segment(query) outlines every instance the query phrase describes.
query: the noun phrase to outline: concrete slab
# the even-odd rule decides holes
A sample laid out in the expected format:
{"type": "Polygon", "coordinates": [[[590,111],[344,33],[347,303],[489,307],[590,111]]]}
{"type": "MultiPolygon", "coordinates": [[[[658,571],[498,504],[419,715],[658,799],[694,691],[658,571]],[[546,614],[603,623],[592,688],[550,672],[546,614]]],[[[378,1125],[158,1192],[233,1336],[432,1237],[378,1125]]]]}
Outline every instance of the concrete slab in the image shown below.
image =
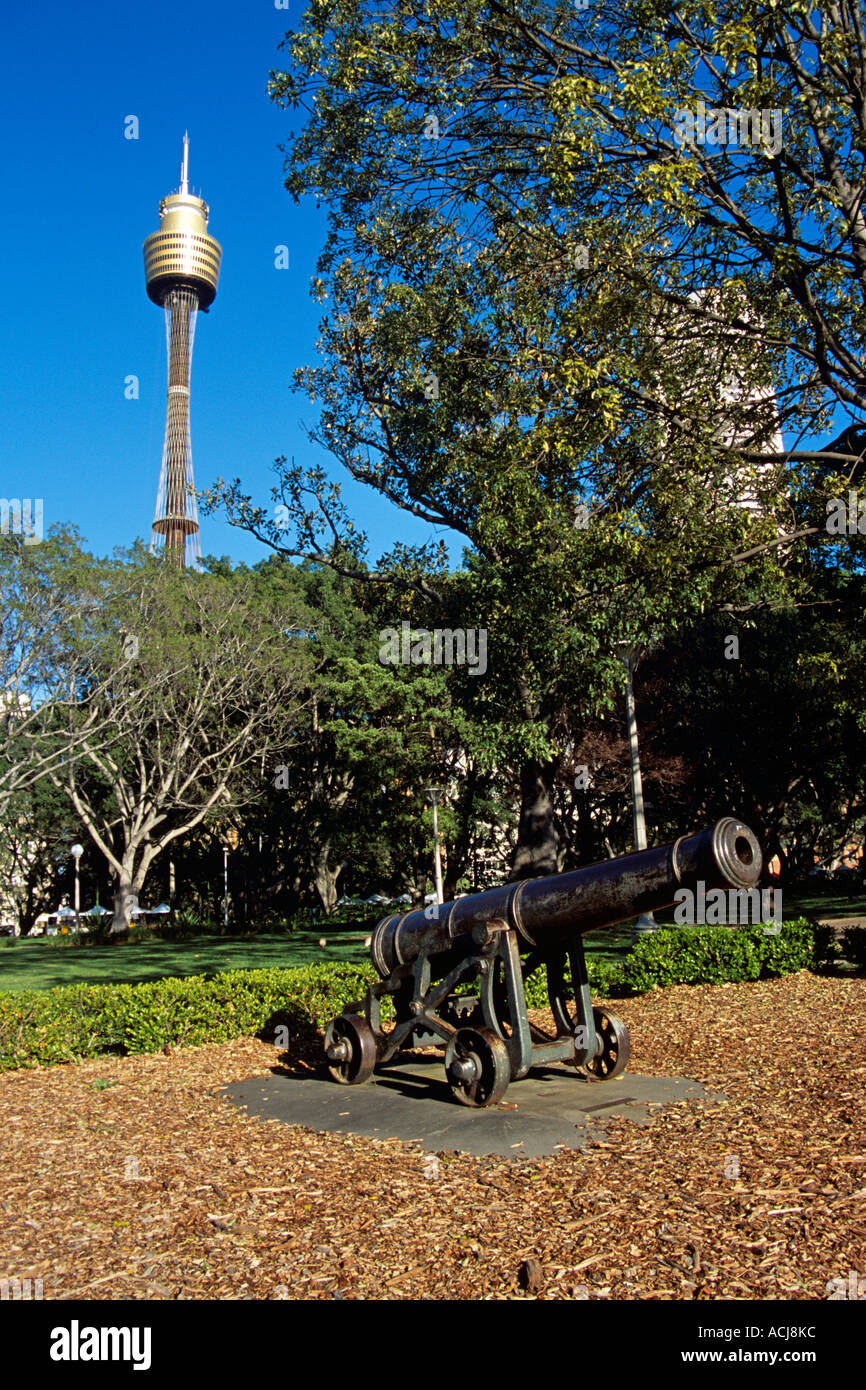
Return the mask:
{"type": "Polygon", "coordinates": [[[441,1055],[416,1057],[376,1072],[371,1082],[355,1087],[338,1085],[323,1071],[322,1075],[299,1074],[276,1066],[270,1076],[239,1082],[219,1093],[253,1116],[328,1132],[338,1132],[414,1142],[429,1152],[456,1151],[478,1156],[498,1155],[514,1159],[548,1156],[559,1147],[584,1148],[593,1139],[603,1137],[605,1120],[621,1115],[643,1126],[664,1106],[683,1101],[714,1101],[724,1097],[687,1078],[648,1077],[627,1073],[609,1082],[590,1080],[563,1066],[537,1067],[524,1079],[512,1083],[499,1107],[474,1110],[455,1101],[445,1080],[441,1055]]]}

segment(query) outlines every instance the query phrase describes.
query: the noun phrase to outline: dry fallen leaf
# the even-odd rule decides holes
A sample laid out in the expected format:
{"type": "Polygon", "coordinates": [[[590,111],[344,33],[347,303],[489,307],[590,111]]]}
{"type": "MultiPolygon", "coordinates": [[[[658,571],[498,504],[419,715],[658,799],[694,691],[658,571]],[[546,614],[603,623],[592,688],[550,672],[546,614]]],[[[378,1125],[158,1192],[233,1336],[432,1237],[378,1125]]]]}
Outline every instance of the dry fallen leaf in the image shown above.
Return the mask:
{"type": "MultiPolygon", "coordinates": [[[[803,973],[782,979],[725,986],[674,987],[613,1005],[631,1030],[632,1073],[693,1076],[723,1099],[660,1108],[644,1127],[622,1117],[604,1122],[604,1140],[582,1152],[560,1147],[546,1159],[441,1153],[437,1176],[425,1176],[425,1156],[414,1144],[321,1133],[252,1118],[216,1095],[221,1087],[259,1075],[285,1085],[282,1069],[320,1068],[321,1041],[292,1040],[287,1060],[256,1039],[0,1074],[0,1171],[4,1172],[0,1272],[43,1280],[45,1299],[232,1299],[472,1299],[513,1297],[517,1272],[531,1250],[544,1275],[544,1299],[825,1299],[830,1279],[866,1275],[866,1207],[863,1183],[866,1090],[851,1083],[866,1065],[866,980],[822,978],[803,973]],[[123,1083],[94,1089],[100,1077],[123,1083]]],[[[520,1106],[520,1082],[515,1082],[507,1103],[520,1106]]]]}

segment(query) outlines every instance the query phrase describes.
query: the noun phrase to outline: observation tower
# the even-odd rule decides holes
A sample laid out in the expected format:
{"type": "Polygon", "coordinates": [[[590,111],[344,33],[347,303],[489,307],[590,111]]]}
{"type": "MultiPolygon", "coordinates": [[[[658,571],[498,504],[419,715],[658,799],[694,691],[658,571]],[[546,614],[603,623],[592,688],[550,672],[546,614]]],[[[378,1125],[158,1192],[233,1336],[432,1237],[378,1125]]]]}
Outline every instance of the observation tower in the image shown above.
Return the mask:
{"type": "Polygon", "coordinates": [[[146,239],[143,246],[147,293],[151,300],[164,308],[168,359],[168,387],[165,436],[150,551],[166,550],[180,567],[200,565],[201,551],[192,461],[189,418],[190,374],[197,310],[208,311],[216,295],[222,253],[220,245],[207,231],[209,208],[202,198],[188,192],[188,134],[184,134],[180,189],[162,199],[159,206],[160,228],[146,239]]]}

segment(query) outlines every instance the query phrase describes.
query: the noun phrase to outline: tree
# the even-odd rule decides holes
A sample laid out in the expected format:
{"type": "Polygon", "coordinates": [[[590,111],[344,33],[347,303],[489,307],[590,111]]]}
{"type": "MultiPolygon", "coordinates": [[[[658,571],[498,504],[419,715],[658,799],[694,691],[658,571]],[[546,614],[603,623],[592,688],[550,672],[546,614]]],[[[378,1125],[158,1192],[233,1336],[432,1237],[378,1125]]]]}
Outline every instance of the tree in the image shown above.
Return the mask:
{"type": "MultiPolygon", "coordinates": [[[[643,129],[666,109],[644,57],[665,44],[654,31],[657,8],[631,5],[617,19],[537,2],[516,12],[496,3],[367,5],[361,0],[312,5],[297,33],[287,36],[289,71],[271,75],[274,100],[308,112],[287,153],[287,187],[297,198],[311,191],[328,203],[330,230],[315,288],[328,309],[322,327],[323,364],[300,371],[297,382],[322,409],[314,436],[359,480],[418,518],[463,534],[471,550],[458,591],[463,625],[488,628],[495,689],[485,695],[490,760],[518,770],[521,805],[513,875],[551,871],[562,863],[553,792],[575,724],[610,705],[619,684],[614,642],[675,630],[707,611],[725,609],[746,619],[768,607],[803,601],[810,575],[791,561],[789,479],[768,468],[778,424],[767,397],[785,354],[774,336],[781,312],[763,287],[725,262],[688,221],[675,237],[665,178],[675,186],[677,217],[697,175],[677,165],[666,173],[639,159],[643,129]],[[738,506],[740,485],[758,493],[759,507],[738,506]]],[[[215,488],[233,519],[285,553],[315,557],[347,573],[362,573],[363,544],[322,470],[298,470],[279,460],[275,511],[254,507],[237,482],[215,488]]],[[[372,573],[434,605],[443,601],[442,575],[431,578],[432,555],[397,547],[372,573]]],[[[803,391],[784,394],[785,424],[821,421],[819,378],[797,379],[803,391]]],[[[816,506],[816,480],[797,487],[805,506],[816,506]]]]}
{"type": "Polygon", "coordinates": [[[835,569],[822,578],[825,602],[811,608],[768,615],[760,629],[742,635],[736,660],[723,660],[725,625],[716,618],[706,620],[647,658],[643,674],[644,707],[651,730],[643,744],[657,756],[677,754],[686,764],[686,775],[667,792],[664,810],[664,836],[677,832],[677,825],[708,823],[733,806],[758,836],[767,860],[778,853],[787,880],[810,870],[816,861],[831,862],[851,843],[861,842],[866,824],[866,716],[862,692],[864,636],[862,577],[835,569]]]}
{"type": "MultiPolygon", "coordinates": [[[[354,893],[387,887],[423,896],[430,867],[430,836],[423,823],[422,788],[450,775],[461,753],[465,722],[453,694],[455,672],[441,666],[391,664],[382,660],[382,632],[401,625],[409,608],[380,589],[337,576],[327,566],[288,568],[284,562],[273,561],[261,568],[279,573],[288,569],[315,618],[315,636],[320,658],[305,715],[305,731],[287,765],[285,780],[271,794],[265,811],[264,835],[279,835],[280,880],[309,877],[326,913],[336,907],[340,878],[345,872],[354,893]]],[[[462,856],[455,852],[448,863],[459,874],[462,856]]]]}
{"type": "Polygon", "coordinates": [[[0,812],[0,895],[4,911],[15,916],[22,935],[29,932],[42,912],[55,910],[60,894],[69,888],[61,875],[69,865],[69,848],[77,833],[77,824],[66,800],[45,778],[5,799],[0,812]]]}
{"type": "Polygon", "coordinates": [[[55,527],[44,541],[32,547],[18,537],[0,535],[0,795],[0,815],[13,814],[17,798],[34,788],[41,780],[93,750],[108,747],[115,736],[115,721],[106,715],[106,701],[110,695],[117,707],[122,697],[130,712],[148,698],[148,692],[127,688],[123,695],[95,677],[89,645],[90,623],[103,601],[101,572],[83,552],[75,529],[55,527]],[[86,712],[80,700],[85,687],[89,697],[86,712]]]}
{"type": "MultiPolygon", "coordinates": [[[[311,5],[299,30],[286,37],[289,68],[271,76],[272,97],[285,107],[306,107],[310,118],[291,139],[287,185],[296,197],[311,191],[340,209],[331,224],[331,247],[339,254],[350,245],[358,227],[376,240],[375,217],[411,207],[421,227],[461,199],[476,244],[508,246],[521,231],[545,244],[548,272],[558,273],[578,242],[596,275],[667,304],[702,328],[710,346],[736,331],[759,347],[772,365],[784,423],[826,425],[829,406],[839,401],[859,419],[866,401],[860,344],[863,332],[866,226],[862,211],[866,58],[859,7],[819,3],[666,3],[642,0],[578,9],[564,0],[533,0],[518,8],[493,0],[431,5],[425,0],[369,5],[363,0],[311,5]],[[734,295],[745,289],[752,314],[740,317],[734,295]],[[727,302],[705,296],[708,286],[731,288],[727,302]]],[[[647,401],[644,382],[625,382],[601,363],[600,377],[638,409],[647,401]]],[[[654,405],[673,417],[681,404],[656,391],[654,405]]],[[[743,423],[756,419],[754,401],[744,409],[743,423]]]]}
{"type": "Polygon", "coordinates": [[[87,635],[85,648],[93,673],[92,689],[83,693],[69,728],[70,745],[83,748],[83,758],[52,774],[114,872],[116,883],[113,935],[127,931],[133,905],[156,858],[173,843],[207,821],[226,820],[236,808],[262,793],[274,767],[297,739],[304,692],[310,681],[311,653],[291,640],[289,626],[310,623],[302,608],[290,613],[247,572],[197,574],[139,554],[114,566],[113,581],[87,635]],[[89,740],[86,729],[91,721],[112,731],[112,745],[89,740]],[[127,700],[128,691],[147,695],[147,700],[127,700]]]}

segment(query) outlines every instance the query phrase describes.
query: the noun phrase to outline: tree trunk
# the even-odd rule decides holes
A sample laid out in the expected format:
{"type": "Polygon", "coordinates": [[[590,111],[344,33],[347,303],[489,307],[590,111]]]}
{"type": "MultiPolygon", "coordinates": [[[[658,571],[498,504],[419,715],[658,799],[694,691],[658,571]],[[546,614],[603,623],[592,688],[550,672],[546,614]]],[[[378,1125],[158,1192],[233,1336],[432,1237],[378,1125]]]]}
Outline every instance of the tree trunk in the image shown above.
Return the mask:
{"type": "Polygon", "coordinates": [[[337,880],[344,866],[342,862],[332,869],[328,862],[330,842],[326,843],[316,851],[314,862],[314,878],[315,886],[324,910],[327,915],[333,913],[337,905],[337,880]]]}
{"type": "Polygon", "coordinates": [[[508,882],[559,872],[559,835],[554,821],[553,788],[557,765],[553,763],[542,764],[532,758],[521,766],[521,806],[517,840],[508,882]]]}
{"type": "Polygon", "coordinates": [[[109,939],[123,939],[128,936],[133,911],[138,905],[138,895],[133,889],[129,873],[124,869],[119,878],[117,887],[113,895],[114,915],[109,926],[108,935],[109,939]]]}
{"type": "Polygon", "coordinates": [[[472,851],[472,840],[475,818],[476,791],[478,776],[476,767],[470,763],[464,783],[463,794],[458,801],[458,828],[453,840],[446,841],[446,866],[443,890],[444,902],[452,901],[456,895],[458,882],[470,866],[470,858],[472,851]]]}
{"type": "Polygon", "coordinates": [[[604,859],[604,848],[598,826],[593,819],[590,807],[593,793],[591,789],[578,790],[575,843],[577,865],[587,865],[599,862],[604,859]]]}

